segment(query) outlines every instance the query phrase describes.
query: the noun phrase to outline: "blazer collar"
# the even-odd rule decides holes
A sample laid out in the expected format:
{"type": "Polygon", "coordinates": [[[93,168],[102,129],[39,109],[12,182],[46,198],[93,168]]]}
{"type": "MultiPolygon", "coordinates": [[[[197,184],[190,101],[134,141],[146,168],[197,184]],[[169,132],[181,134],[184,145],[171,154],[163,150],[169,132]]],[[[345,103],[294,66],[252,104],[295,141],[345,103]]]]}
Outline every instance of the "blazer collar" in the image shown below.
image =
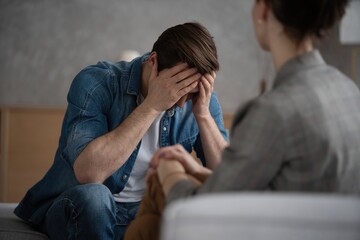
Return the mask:
{"type": "Polygon", "coordinates": [[[302,70],[303,69],[307,69],[321,65],[325,65],[326,64],[319,51],[318,50],[314,50],[312,51],[304,54],[300,56],[294,58],[285,63],[281,68],[278,73],[274,81],[274,87],[278,86],[280,84],[287,79],[288,75],[302,70]]]}

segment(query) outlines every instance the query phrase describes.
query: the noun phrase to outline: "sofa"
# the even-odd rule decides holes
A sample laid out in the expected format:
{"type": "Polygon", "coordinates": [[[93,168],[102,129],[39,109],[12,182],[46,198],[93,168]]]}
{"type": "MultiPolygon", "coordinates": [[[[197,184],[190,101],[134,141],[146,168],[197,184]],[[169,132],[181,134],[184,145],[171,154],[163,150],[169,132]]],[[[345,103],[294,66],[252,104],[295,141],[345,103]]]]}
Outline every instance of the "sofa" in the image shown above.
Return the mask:
{"type": "MultiPolygon", "coordinates": [[[[181,240],[185,239],[192,240],[232,240],[236,239],[257,240],[360,240],[360,196],[349,196],[326,194],[304,194],[272,193],[267,192],[263,193],[242,193],[210,194],[174,202],[167,207],[164,214],[161,236],[161,240],[181,240]]],[[[43,234],[38,232],[27,225],[12,213],[17,204],[0,203],[0,240],[42,240],[49,239],[43,234]]]]}
{"type": "Polygon", "coordinates": [[[0,239],[3,240],[44,240],[48,239],[47,236],[37,231],[26,224],[19,218],[13,213],[14,210],[17,205],[16,203],[0,203],[0,239]]]}
{"type": "Polygon", "coordinates": [[[360,240],[360,196],[345,196],[325,194],[305,194],[275,193],[266,192],[262,193],[237,193],[205,195],[190,199],[177,201],[167,207],[164,214],[161,236],[161,240],[233,240],[237,239],[254,240],[360,240]]]}

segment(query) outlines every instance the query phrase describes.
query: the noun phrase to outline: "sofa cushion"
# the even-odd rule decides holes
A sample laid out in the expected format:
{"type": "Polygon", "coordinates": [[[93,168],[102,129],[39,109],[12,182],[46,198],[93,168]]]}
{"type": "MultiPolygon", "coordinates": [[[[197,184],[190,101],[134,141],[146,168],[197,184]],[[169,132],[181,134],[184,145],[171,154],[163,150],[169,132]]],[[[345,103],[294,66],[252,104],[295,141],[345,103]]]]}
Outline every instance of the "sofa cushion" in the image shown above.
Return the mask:
{"type": "Polygon", "coordinates": [[[48,239],[47,236],[37,231],[28,225],[19,218],[13,213],[14,210],[17,205],[16,203],[0,203],[0,239],[9,240],[44,240],[48,239]]]}
{"type": "Polygon", "coordinates": [[[185,239],[208,240],[246,239],[257,240],[354,240],[360,240],[360,197],[331,194],[307,194],[275,193],[268,192],[264,193],[247,193],[209,194],[183,200],[179,200],[169,205],[165,210],[162,228],[162,240],[181,240],[185,239]]]}

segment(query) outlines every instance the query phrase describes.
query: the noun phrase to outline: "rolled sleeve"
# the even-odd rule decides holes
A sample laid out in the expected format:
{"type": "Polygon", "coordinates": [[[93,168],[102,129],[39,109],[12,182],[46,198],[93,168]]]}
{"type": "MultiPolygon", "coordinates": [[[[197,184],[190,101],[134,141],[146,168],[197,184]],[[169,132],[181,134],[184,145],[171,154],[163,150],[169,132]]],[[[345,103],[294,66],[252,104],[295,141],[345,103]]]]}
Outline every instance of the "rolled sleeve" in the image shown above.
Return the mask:
{"type": "Polygon", "coordinates": [[[87,145],[91,141],[109,131],[106,114],[109,110],[111,93],[109,93],[106,83],[111,76],[108,70],[88,68],[80,72],[75,78],[70,88],[68,95],[68,106],[64,121],[63,131],[67,131],[67,137],[63,153],[62,153],[72,166],[78,156],[87,145]]]}

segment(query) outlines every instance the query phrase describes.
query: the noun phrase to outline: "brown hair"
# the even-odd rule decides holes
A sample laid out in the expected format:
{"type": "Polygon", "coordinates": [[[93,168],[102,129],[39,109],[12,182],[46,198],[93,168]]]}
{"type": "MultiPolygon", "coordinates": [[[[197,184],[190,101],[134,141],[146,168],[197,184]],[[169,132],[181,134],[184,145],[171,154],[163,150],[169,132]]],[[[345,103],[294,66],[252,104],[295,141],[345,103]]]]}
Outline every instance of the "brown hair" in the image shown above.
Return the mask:
{"type": "Polygon", "coordinates": [[[300,41],[305,37],[309,35],[313,35],[320,38],[322,37],[325,31],[329,29],[339,21],[345,13],[346,7],[348,3],[348,0],[263,0],[268,3],[277,19],[284,25],[286,34],[292,37],[296,40],[300,41]]]}
{"type": "Polygon", "coordinates": [[[191,67],[195,67],[202,74],[209,73],[213,71],[217,71],[219,69],[219,65],[217,57],[217,50],[213,38],[205,27],[196,22],[190,22],[188,23],[180,24],[167,29],[162,33],[154,44],[152,51],[157,52],[158,68],[158,72],[166,68],[170,68],[181,62],[181,63],[186,62],[191,67]]]}

